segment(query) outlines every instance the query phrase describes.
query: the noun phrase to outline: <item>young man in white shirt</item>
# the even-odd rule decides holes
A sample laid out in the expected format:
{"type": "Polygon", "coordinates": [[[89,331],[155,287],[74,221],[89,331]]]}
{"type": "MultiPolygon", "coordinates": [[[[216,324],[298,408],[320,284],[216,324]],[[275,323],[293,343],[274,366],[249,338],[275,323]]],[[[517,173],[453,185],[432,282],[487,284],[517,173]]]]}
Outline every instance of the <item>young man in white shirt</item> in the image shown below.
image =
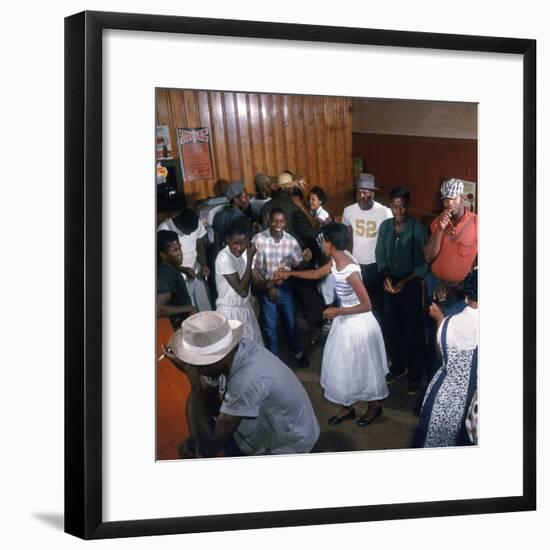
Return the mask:
{"type": "Polygon", "coordinates": [[[345,208],[342,217],[342,223],[348,226],[350,233],[350,242],[348,248],[360,265],[363,282],[367,290],[373,306],[373,313],[382,327],[382,277],[378,270],[375,253],[379,227],[384,220],[392,217],[392,213],[389,208],[374,200],[375,191],[379,190],[375,185],[375,180],[373,174],[361,173],[356,183],[355,191],[356,195],[356,203],[345,208]]]}
{"type": "Polygon", "coordinates": [[[182,262],[179,268],[186,283],[188,291],[194,306],[200,311],[207,311],[212,309],[209,292],[206,282],[209,272],[206,260],[204,238],[206,231],[202,222],[194,211],[190,209],[183,209],[177,216],[167,219],[160,223],[157,230],[167,230],[175,232],[178,236],[182,251],[182,262]]]}

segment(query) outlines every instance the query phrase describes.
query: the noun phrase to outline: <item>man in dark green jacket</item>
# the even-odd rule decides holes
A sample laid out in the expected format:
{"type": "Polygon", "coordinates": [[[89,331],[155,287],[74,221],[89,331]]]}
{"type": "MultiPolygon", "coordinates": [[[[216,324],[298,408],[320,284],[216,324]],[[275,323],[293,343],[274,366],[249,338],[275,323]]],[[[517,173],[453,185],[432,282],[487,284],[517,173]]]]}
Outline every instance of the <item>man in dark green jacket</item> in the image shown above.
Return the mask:
{"type": "Polygon", "coordinates": [[[423,309],[423,279],[429,271],[429,266],[424,260],[423,249],[428,237],[428,230],[421,222],[409,216],[408,211],[410,199],[410,192],[405,187],[395,187],[390,192],[390,207],[394,217],[383,221],[380,227],[375,253],[378,269],[384,278],[383,286],[385,299],[384,306],[389,324],[389,348],[392,365],[387,377],[387,383],[391,384],[398,378],[407,374],[409,395],[415,395],[420,389],[424,356],[425,336],[423,309]]]}

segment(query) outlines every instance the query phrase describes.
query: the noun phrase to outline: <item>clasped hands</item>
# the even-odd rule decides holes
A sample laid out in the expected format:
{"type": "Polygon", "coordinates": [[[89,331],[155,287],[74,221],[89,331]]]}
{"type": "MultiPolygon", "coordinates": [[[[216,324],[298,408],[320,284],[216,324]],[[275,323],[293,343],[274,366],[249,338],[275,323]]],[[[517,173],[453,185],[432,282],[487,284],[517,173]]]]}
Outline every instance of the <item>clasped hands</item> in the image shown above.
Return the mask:
{"type": "MultiPolygon", "coordinates": [[[[281,267],[274,273],[273,280],[278,287],[282,282],[290,277],[290,271],[282,267],[281,267]]],[[[307,262],[311,260],[313,256],[311,250],[308,248],[301,253],[303,260],[307,262]]]]}
{"type": "Polygon", "coordinates": [[[397,294],[403,290],[404,286],[404,282],[402,281],[394,285],[392,283],[391,278],[387,277],[386,276],[383,283],[383,287],[385,291],[391,294],[397,294]]]}

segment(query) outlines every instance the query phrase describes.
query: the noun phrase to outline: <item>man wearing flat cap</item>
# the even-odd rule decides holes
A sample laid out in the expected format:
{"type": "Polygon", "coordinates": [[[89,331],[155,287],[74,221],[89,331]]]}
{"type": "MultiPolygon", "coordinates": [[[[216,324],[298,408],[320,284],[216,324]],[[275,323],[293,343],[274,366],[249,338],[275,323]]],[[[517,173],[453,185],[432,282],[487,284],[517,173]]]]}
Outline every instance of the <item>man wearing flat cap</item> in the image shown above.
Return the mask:
{"type": "MultiPolygon", "coordinates": [[[[473,268],[476,262],[478,247],[478,230],[477,215],[465,208],[464,183],[457,177],[443,181],[440,190],[443,211],[430,223],[431,234],[423,250],[426,261],[431,264],[431,273],[426,278],[426,292],[428,301],[437,300],[445,316],[461,312],[465,307],[463,283],[466,276],[473,268]]],[[[428,353],[431,357],[428,367],[430,375],[438,367],[439,362],[435,357],[435,327],[429,325],[428,346],[428,353]]]]}
{"type": "Polygon", "coordinates": [[[242,216],[246,216],[245,211],[249,206],[249,199],[244,187],[244,184],[242,180],[230,182],[224,194],[230,203],[228,207],[217,213],[214,217],[212,224],[215,236],[215,253],[219,252],[225,245],[226,232],[231,226],[235,219],[242,216]]]}
{"type": "Polygon", "coordinates": [[[165,353],[175,366],[189,377],[192,389],[188,404],[190,430],[196,439],[196,443],[191,450],[197,457],[214,457],[223,452],[227,455],[255,455],[309,453],[319,438],[320,429],[307,393],[295,374],[283,363],[265,348],[254,341],[242,336],[243,328],[241,321],[228,320],[218,312],[201,312],[186,320],[172,337],[165,353]],[[205,383],[205,377],[215,378],[222,375],[226,377],[226,385],[221,406],[216,410],[216,389],[205,383]]]}
{"type": "Polygon", "coordinates": [[[378,270],[375,253],[378,236],[379,228],[383,221],[392,217],[392,213],[389,208],[374,200],[375,191],[379,190],[375,185],[375,180],[373,174],[361,173],[356,181],[355,189],[356,203],[345,208],[343,212],[342,221],[349,228],[350,236],[349,249],[360,265],[363,282],[367,290],[372,303],[373,313],[382,327],[382,277],[378,270]]]}

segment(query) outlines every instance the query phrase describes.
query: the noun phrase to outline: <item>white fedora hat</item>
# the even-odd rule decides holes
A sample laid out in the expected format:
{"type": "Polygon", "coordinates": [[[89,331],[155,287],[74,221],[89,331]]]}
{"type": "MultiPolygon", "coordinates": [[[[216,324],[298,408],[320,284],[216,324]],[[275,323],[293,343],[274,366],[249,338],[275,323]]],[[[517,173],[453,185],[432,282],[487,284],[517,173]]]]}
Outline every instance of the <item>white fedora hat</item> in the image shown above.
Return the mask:
{"type": "Polygon", "coordinates": [[[185,363],[195,365],[209,365],[217,362],[227,355],[238,343],[243,333],[243,325],[240,321],[228,320],[219,313],[211,311],[204,311],[191,316],[184,321],[178,331],[172,336],[169,345],[176,356],[185,363]]]}

